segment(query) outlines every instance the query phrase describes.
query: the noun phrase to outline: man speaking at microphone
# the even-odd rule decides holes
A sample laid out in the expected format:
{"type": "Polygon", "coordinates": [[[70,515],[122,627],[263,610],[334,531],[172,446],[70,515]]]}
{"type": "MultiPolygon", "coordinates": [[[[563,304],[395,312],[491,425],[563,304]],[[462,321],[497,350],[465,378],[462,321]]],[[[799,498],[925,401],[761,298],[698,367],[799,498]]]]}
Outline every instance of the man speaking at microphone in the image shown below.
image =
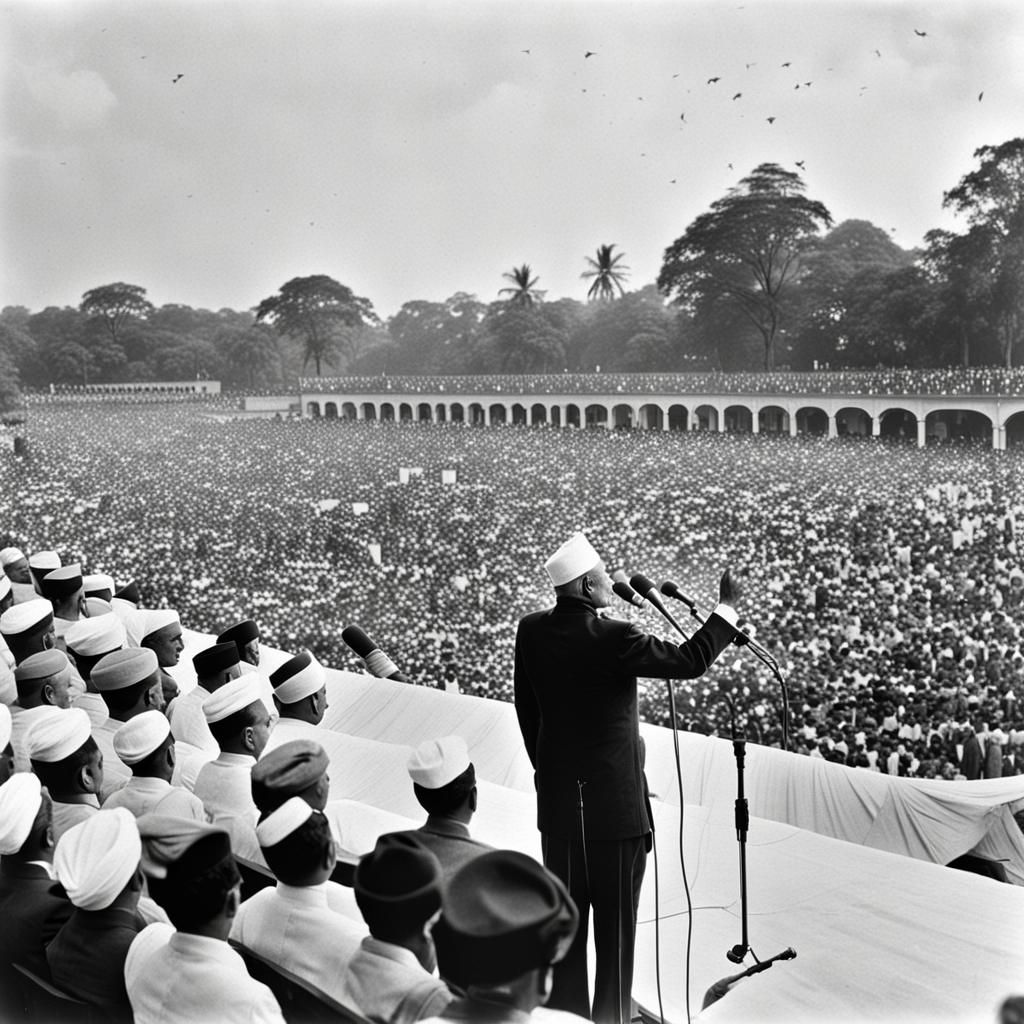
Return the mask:
{"type": "Polygon", "coordinates": [[[564,881],[580,912],[580,928],[566,958],[555,968],[554,987],[548,1006],[591,1018],[599,1024],[626,1024],[630,1021],[634,942],[638,902],[652,830],[639,729],[637,677],[675,679],[700,677],[736,634],[733,604],[741,592],[726,570],[720,582],[720,604],[689,641],[676,645],[644,633],[636,624],[597,615],[613,598],[612,582],[598,553],[582,533],[576,533],[547,560],[544,567],[557,595],[555,607],[526,615],[518,625],[515,654],[515,704],[525,746],[534,768],[544,864],[564,881]],[[591,1009],[587,971],[587,934],[589,910],[593,909],[596,968],[594,1001],[591,1009]]]}

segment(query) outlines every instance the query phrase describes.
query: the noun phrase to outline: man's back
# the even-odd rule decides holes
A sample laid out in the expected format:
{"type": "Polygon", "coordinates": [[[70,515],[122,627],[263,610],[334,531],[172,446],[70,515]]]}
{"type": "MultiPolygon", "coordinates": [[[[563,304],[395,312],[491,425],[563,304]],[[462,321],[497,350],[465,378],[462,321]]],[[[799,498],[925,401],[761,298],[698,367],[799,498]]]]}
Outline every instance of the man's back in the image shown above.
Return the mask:
{"type": "Polygon", "coordinates": [[[249,976],[242,958],[225,941],[176,931],[170,925],[152,924],[138,934],[129,951],[124,968],[126,986],[136,1024],[284,1024],[280,1008],[270,989],[249,976]]]}

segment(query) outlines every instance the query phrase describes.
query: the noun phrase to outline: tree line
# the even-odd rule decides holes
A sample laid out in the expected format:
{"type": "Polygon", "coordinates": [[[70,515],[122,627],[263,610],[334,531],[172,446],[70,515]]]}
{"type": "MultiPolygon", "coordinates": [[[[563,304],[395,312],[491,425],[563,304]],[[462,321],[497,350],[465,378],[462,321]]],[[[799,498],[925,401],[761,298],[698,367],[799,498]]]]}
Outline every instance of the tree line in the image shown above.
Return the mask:
{"type": "Polygon", "coordinates": [[[585,258],[581,279],[590,283],[585,299],[548,299],[535,269],[527,262],[506,272],[495,302],[460,291],[442,302],[412,300],[383,322],[370,301],[327,275],[293,278],[251,310],[203,310],[181,305],[153,306],[140,286],[117,281],[86,291],[78,307],[51,307],[35,313],[21,306],[0,311],[0,403],[11,405],[18,387],[129,380],[217,378],[230,387],[290,387],[302,373],[423,374],[621,372],[887,366],[1014,365],[1024,340],[1024,137],[975,150],[976,167],[943,195],[943,204],[964,220],[965,231],[931,230],[920,249],[904,250],[882,228],[860,219],[834,224],[825,204],[808,196],[801,176],[772,163],[761,164],[701,214],[666,248],[657,281],[628,291],[629,268],[616,244],[603,244],[585,258]]]}

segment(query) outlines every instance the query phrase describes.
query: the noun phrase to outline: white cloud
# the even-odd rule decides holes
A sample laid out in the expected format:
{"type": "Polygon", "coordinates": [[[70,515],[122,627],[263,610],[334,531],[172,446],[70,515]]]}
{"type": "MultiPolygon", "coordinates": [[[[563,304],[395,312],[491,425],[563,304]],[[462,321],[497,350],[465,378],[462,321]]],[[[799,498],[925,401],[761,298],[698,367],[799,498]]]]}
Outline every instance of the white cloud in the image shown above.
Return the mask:
{"type": "Polygon", "coordinates": [[[95,71],[84,69],[64,71],[51,67],[36,66],[22,68],[24,84],[34,99],[57,116],[60,128],[71,129],[90,127],[102,121],[110,110],[117,106],[117,98],[103,77],[95,71]]]}

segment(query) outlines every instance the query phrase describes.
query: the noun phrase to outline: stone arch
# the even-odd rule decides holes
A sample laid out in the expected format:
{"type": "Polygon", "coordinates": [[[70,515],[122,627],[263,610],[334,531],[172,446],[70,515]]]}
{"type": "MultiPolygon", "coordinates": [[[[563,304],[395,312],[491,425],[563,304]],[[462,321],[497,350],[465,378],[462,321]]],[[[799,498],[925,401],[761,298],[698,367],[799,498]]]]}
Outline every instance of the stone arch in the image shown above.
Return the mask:
{"type": "Polygon", "coordinates": [[[413,409],[411,403],[403,402],[399,405],[398,414],[398,418],[400,422],[411,422],[413,419],[413,409]]]}
{"type": "Polygon", "coordinates": [[[736,404],[728,406],[725,410],[724,417],[725,428],[727,432],[736,433],[751,433],[753,429],[753,414],[747,406],[736,404]]]}
{"type": "Polygon", "coordinates": [[[386,421],[393,422],[396,418],[395,413],[395,409],[392,403],[386,402],[380,406],[380,417],[381,421],[386,421]]]}
{"type": "Polygon", "coordinates": [[[334,420],[338,418],[338,407],[336,402],[332,401],[325,402],[324,413],[324,419],[334,420]]]}
{"type": "Polygon", "coordinates": [[[530,413],[530,421],[531,425],[546,424],[548,419],[547,412],[547,408],[541,403],[535,403],[531,406],[530,413]]]}
{"type": "Polygon", "coordinates": [[[665,417],[663,409],[657,405],[652,403],[648,403],[640,406],[638,421],[638,426],[643,429],[651,429],[660,430],[664,429],[665,417]]]}
{"type": "Polygon", "coordinates": [[[362,419],[370,421],[376,421],[377,415],[376,408],[372,402],[364,402],[361,407],[362,415],[362,419]]]}
{"type": "Polygon", "coordinates": [[[484,425],[486,422],[486,416],[483,406],[479,403],[471,403],[469,407],[469,421],[471,425],[484,425]]]}
{"type": "Polygon", "coordinates": [[[824,436],[828,434],[829,426],[829,416],[822,408],[808,406],[799,408],[796,414],[796,425],[798,434],[820,435],[824,436]]]}
{"type": "Polygon", "coordinates": [[[465,407],[460,402],[453,402],[450,407],[449,416],[450,422],[454,422],[463,423],[465,420],[465,407]]]}
{"type": "Polygon", "coordinates": [[[489,408],[490,425],[504,425],[507,421],[507,414],[505,406],[501,403],[493,403],[489,408]]]}
{"type": "Polygon", "coordinates": [[[790,427],[790,413],[780,406],[769,405],[758,409],[758,426],[759,432],[767,434],[788,434],[790,427]]]}
{"type": "Polygon", "coordinates": [[[319,402],[315,401],[308,401],[306,408],[307,415],[313,418],[321,418],[321,410],[319,402]]]}
{"type": "Polygon", "coordinates": [[[355,403],[349,401],[342,404],[341,411],[341,418],[345,420],[353,421],[357,419],[357,409],[355,403]]]}
{"type": "Polygon", "coordinates": [[[992,421],[987,415],[973,410],[951,409],[941,409],[927,414],[925,431],[927,441],[948,442],[987,441],[991,444],[993,429],[992,421]]]}
{"type": "Polygon", "coordinates": [[[913,443],[917,442],[917,418],[915,414],[905,408],[889,408],[879,414],[879,436],[907,441],[913,443]]]}
{"type": "Polygon", "coordinates": [[[416,420],[419,422],[431,422],[432,418],[432,411],[431,406],[428,402],[418,403],[416,411],[416,420]]]}
{"type": "Polygon", "coordinates": [[[1013,414],[1006,419],[1005,427],[1006,448],[1024,446],[1024,411],[1013,414]]]}
{"type": "Polygon", "coordinates": [[[716,431],[720,429],[719,413],[716,407],[708,404],[704,404],[697,407],[694,411],[694,415],[697,429],[703,430],[716,431]]]}
{"type": "Polygon", "coordinates": [[[444,403],[440,402],[436,404],[434,411],[434,420],[439,423],[443,423],[447,421],[447,409],[444,403]]]}
{"type": "Polygon", "coordinates": [[[573,403],[567,405],[565,414],[566,426],[571,426],[579,428],[581,425],[581,420],[580,407],[573,403]]]}
{"type": "Polygon", "coordinates": [[[514,403],[511,408],[511,423],[515,425],[528,425],[528,416],[526,407],[520,403],[514,403]]]}
{"type": "Polygon", "coordinates": [[[872,418],[864,409],[856,407],[843,407],[837,411],[835,417],[837,436],[868,437],[872,436],[872,418]]]}
{"type": "Polygon", "coordinates": [[[556,405],[551,407],[550,414],[550,422],[553,427],[562,427],[562,411],[560,407],[556,405]]]}
{"type": "Polygon", "coordinates": [[[585,408],[585,421],[588,428],[606,427],[608,424],[608,409],[603,405],[599,403],[592,403],[585,408]]]}
{"type": "Polygon", "coordinates": [[[611,424],[614,429],[631,429],[635,426],[634,421],[634,414],[632,406],[624,403],[620,403],[612,407],[611,414],[611,424]]]}

